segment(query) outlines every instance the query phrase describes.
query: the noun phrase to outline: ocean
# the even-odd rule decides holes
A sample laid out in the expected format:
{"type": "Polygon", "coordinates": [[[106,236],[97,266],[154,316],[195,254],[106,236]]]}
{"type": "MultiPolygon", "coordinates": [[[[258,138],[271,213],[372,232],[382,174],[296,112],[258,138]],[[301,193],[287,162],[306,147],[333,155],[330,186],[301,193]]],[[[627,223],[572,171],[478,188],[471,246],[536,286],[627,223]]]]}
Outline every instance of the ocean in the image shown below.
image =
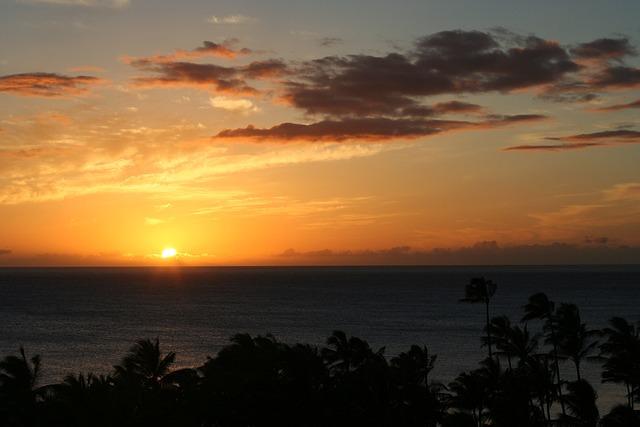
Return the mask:
{"type": "MultiPolygon", "coordinates": [[[[177,366],[197,366],[216,353],[235,333],[272,334],[284,342],[305,342],[322,345],[333,330],[338,329],[367,340],[375,348],[385,346],[385,354],[392,356],[409,348],[411,344],[425,345],[438,356],[433,377],[446,383],[463,370],[474,368],[487,352],[479,345],[485,318],[483,306],[460,303],[465,285],[473,276],[484,276],[498,283],[498,289],[491,306],[492,315],[506,314],[517,322],[529,295],[541,291],[557,302],[570,302],[579,305],[584,320],[592,328],[602,328],[611,316],[621,316],[633,321],[640,321],[640,266],[556,266],[552,267],[346,267],[268,268],[264,267],[190,268],[0,268],[0,356],[16,353],[22,344],[29,355],[40,354],[43,360],[43,383],[57,381],[70,372],[108,373],[137,338],[159,338],[165,351],[177,351],[177,366]]],[[[623,399],[621,386],[600,384],[600,365],[586,362],[583,375],[597,387],[603,408],[623,399]]],[[[564,365],[565,378],[572,379],[575,374],[569,362],[564,365]]],[[[539,325],[533,322],[529,327],[537,329],[539,325]]]]}

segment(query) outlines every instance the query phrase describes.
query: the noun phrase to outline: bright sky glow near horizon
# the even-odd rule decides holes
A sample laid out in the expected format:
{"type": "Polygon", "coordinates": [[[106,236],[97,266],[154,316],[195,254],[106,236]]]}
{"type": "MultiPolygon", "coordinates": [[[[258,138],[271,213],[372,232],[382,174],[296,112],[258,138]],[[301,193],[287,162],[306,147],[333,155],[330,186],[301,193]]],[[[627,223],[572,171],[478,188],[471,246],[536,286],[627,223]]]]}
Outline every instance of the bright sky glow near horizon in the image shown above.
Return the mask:
{"type": "Polygon", "coordinates": [[[297,264],[520,262],[556,252],[571,262],[640,261],[640,191],[640,1],[323,1],[1,0],[0,13],[0,265],[144,265],[165,263],[163,249],[175,247],[184,265],[297,264]]]}

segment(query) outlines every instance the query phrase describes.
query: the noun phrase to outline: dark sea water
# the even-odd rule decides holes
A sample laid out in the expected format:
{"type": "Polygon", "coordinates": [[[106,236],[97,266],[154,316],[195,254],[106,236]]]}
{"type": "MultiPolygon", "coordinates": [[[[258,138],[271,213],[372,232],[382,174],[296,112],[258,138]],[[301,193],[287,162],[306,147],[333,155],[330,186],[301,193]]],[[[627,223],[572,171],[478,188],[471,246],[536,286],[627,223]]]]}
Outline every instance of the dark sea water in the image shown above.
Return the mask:
{"type": "MultiPolygon", "coordinates": [[[[592,267],[568,267],[563,267],[273,268],[106,268],[0,269],[0,355],[15,353],[21,344],[32,354],[38,353],[43,357],[46,381],[60,380],[67,372],[89,371],[106,374],[138,337],[159,337],[164,349],[178,352],[178,365],[196,366],[205,361],[207,355],[214,355],[235,333],[272,334],[286,342],[303,341],[321,345],[335,328],[368,340],[373,347],[386,346],[386,354],[392,356],[414,344],[427,345],[438,357],[434,377],[447,382],[463,369],[473,368],[487,351],[479,345],[484,320],[483,306],[458,303],[464,295],[464,286],[471,277],[483,275],[497,282],[499,287],[492,306],[492,315],[507,314],[515,321],[522,317],[521,307],[532,293],[543,291],[556,301],[576,303],[581,309],[583,318],[592,327],[601,328],[611,316],[622,316],[634,321],[640,320],[640,266],[592,267]]],[[[620,398],[619,386],[597,386],[604,407],[620,398]]],[[[586,364],[586,378],[599,385],[599,365],[586,364]]],[[[566,363],[566,376],[572,379],[573,369],[566,363]]]]}

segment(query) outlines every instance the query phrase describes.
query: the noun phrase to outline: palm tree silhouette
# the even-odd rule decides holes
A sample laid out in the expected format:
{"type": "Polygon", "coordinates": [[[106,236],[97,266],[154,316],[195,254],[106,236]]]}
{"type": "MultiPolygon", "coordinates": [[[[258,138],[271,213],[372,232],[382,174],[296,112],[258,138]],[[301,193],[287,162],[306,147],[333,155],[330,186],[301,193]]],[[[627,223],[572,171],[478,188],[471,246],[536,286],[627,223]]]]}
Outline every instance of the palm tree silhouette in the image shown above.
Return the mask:
{"type": "MultiPolygon", "coordinates": [[[[512,354],[509,350],[510,333],[512,328],[510,320],[508,317],[503,315],[492,318],[489,324],[488,331],[489,331],[488,335],[491,335],[491,339],[492,343],[495,347],[495,353],[498,357],[501,355],[507,357],[508,366],[511,371],[512,367],[512,354]]],[[[482,345],[487,346],[489,341],[488,336],[482,338],[482,345]]]]}
{"type": "Polygon", "coordinates": [[[163,354],[160,349],[159,341],[156,337],[155,341],[147,339],[138,340],[135,345],[130,348],[129,353],[125,356],[120,365],[115,366],[116,376],[120,377],[138,379],[144,384],[154,389],[159,389],[164,381],[163,380],[170,371],[171,366],[174,364],[176,356],[174,352],[163,354]]]}
{"type": "Polygon", "coordinates": [[[599,412],[596,404],[597,394],[591,385],[585,379],[581,379],[567,384],[567,394],[563,397],[568,411],[570,415],[564,415],[560,418],[565,422],[582,427],[596,427],[599,419],[599,412]]]}
{"type": "Polygon", "coordinates": [[[640,413],[634,410],[627,405],[618,405],[611,410],[608,414],[603,417],[600,422],[600,427],[634,427],[640,425],[640,413]]]}
{"type": "Polygon", "coordinates": [[[37,387],[41,372],[41,360],[39,354],[27,359],[24,348],[20,347],[18,356],[11,355],[4,358],[0,363],[0,424],[2,424],[2,412],[6,413],[8,417],[7,424],[14,422],[18,425],[31,425],[34,421],[38,400],[46,389],[37,387]]]}
{"type": "Polygon", "coordinates": [[[322,355],[331,369],[343,372],[351,372],[358,369],[369,359],[375,356],[381,356],[384,352],[384,348],[379,349],[376,353],[372,350],[367,342],[356,337],[347,337],[343,331],[336,330],[327,340],[327,348],[322,348],[322,355]]]}
{"type": "Polygon", "coordinates": [[[485,279],[484,277],[475,277],[477,278],[472,278],[465,288],[465,297],[459,301],[475,304],[476,303],[485,303],[487,341],[489,358],[493,358],[492,349],[491,332],[489,326],[490,322],[489,305],[491,299],[496,292],[497,286],[493,281],[485,279]]]}
{"type": "MultiPolygon", "coordinates": [[[[545,293],[537,293],[530,296],[527,304],[524,306],[525,314],[521,321],[526,322],[530,320],[536,319],[544,321],[543,328],[546,334],[545,342],[552,345],[552,353],[554,360],[555,376],[556,374],[558,396],[562,398],[562,382],[560,374],[560,370],[558,348],[558,331],[557,320],[555,310],[555,303],[549,299],[545,293]]],[[[560,399],[562,413],[567,414],[564,405],[564,401],[560,399]]]]}
{"type": "Polygon", "coordinates": [[[581,361],[594,352],[598,344],[594,337],[598,335],[597,331],[588,329],[585,323],[581,321],[579,310],[574,304],[561,304],[557,311],[559,345],[558,347],[560,355],[569,359],[574,363],[576,369],[577,379],[581,380],[581,361]]]}
{"type": "Polygon", "coordinates": [[[517,357],[519,361],[518,363],[520,367],[529,364],[530,359],[535,355],[538,348],[538,341],[539,335],[537,334],[532,335],[528,330],[526,325],[522,328],[516,326],[512,327],[508,335],[507,348],[507,352],[513,356],[517,357]]]}
{"type": "Polygon", "coordinates": [[[484,411],[486,407],[489,391],[486,377],[478,370],[469,372],[465,372],[459,375],[453,383],[449,384],[449,390],[454,393],[451,399],[451,405],[456,408],[468,413],[472,416],[474,424],[478,427],[482,426],[485,415],[484,411]]]}
{"type": "Polygon", "coordinates": [[[555,373],[550,363],[548,355],[544,354],[539,354],[530,357],[527,364],[526,377],[526,381],[530,386],[532,393],[536,396],[543,414],[544,414],[548,422],[551,420],[551,407],[558,393],[557,385],[555,381],[555,373]]]}
{"type": "Polygon", "coordinates": [[[603,382],[623,383],[626,387],[627,403],[630,408],[634,409],[634,395],[638,392],[638,388],[640,381],[640,322],[637,326],[620,317],[614,317],[609,321],[610,327],[603,329],[602,334],[606,337],[606,341],[600,345],[601,356],[606,360],[603,366],[602,378],[603,382]]]}

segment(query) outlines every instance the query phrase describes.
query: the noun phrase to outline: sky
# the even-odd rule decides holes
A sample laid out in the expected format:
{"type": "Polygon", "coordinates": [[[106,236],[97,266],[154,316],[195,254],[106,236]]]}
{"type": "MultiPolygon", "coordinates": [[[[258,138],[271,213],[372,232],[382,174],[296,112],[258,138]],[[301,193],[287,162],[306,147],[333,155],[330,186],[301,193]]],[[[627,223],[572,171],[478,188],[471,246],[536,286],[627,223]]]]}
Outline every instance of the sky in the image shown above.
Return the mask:
{"type": "Polygon", "coordinates": [[[322,1],[0,0],[0,265],[187,265],[640,263],[640,245],[640,5],[638,1],[322,1]],[[167,248],[175,248],[176,256],[161,257],[167,248]]]}

